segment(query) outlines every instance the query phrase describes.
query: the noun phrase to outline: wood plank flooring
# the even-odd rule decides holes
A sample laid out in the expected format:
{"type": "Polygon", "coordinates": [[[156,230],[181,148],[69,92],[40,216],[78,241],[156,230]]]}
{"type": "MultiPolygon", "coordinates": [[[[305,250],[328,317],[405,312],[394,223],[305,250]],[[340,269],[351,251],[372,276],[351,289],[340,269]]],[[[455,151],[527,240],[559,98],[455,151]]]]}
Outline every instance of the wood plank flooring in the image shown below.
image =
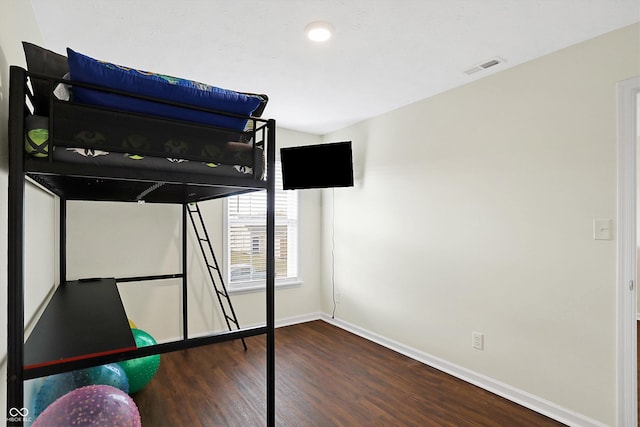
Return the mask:
{"type": "MultiPolygon", "coordinates": [[[[563,425],[544,416],[371,342],[322,321],[312,322],[276,329],[276,425],[289,427],[372,426],[497,426],[542,427],[563,425]]],[[[160,369],[149,385],[134,396],[142,415],[143,426],[236,427],[265,426],[265,337],[252,337],[247,340],[248,350],[244,352],[240,342],[230,342],[162,355],[160,369]]]]}

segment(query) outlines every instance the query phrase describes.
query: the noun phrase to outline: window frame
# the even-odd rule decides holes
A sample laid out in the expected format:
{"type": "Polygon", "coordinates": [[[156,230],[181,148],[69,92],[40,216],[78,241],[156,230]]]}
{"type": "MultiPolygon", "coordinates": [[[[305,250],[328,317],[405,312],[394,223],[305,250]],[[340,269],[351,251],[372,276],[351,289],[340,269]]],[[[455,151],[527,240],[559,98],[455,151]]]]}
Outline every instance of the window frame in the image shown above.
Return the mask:
{"type": "MultiPolygon", "coordinates": [[[[223,264],[222,269],[226,287],[229,294],[260,291],[266,290],[266,279],[259,279],[235,282],[231,283],[230,260],[230,239],[229,202],[230,197],[225,197],[223,205],[223,219],[222,223],[223,229],[223,264]]],[[[280,186],[275,191],[295,191],[297,196],[295,204],[297,220],[295,225],[296,229],[296,245],[295,249],[296,269],[296,277],[278,278],[274,279],[276,288],[298,286],[303,284],[302,275],[301,250],[300,242],[301,242],[301,194],[296,190],[283,190],[280,186]]],[[[275,169],[281,174],[280,160],[278,155],[276,159],[275,169]]],[[[274,248],[276,253],[279,249],[274,248]]]]}

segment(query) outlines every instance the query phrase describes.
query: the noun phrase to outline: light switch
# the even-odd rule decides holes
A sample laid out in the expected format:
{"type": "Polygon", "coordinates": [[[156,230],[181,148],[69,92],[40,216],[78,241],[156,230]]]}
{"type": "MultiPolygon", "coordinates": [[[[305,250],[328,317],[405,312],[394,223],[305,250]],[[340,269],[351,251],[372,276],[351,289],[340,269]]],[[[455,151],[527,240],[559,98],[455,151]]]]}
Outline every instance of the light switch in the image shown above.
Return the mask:
{"type": "Polygon", "coordinates": [[[612,235],[612,219],[594,219],[593,224],[593,236],[594,240],[610,240],[612,235]]]}

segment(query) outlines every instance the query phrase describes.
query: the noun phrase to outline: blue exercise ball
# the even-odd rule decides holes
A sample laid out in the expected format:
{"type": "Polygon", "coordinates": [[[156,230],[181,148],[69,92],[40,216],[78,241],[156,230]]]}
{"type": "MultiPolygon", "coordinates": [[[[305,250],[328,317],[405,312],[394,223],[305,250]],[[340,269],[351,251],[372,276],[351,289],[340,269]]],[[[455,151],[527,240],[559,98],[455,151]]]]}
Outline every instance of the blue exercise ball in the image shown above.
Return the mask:
{"type": "Polygon", "coordinates": [[[57,399],[73,390],[90,385],[107,385],[112,386],[126,393],[129,393],[129,383],[124,369],[116,363],[104,365],[52,375],[45,378],[43,382],[37,387],[34,394],[31,413],[33,417],[37,417],[41,413],[51,404],[57,399]]]}

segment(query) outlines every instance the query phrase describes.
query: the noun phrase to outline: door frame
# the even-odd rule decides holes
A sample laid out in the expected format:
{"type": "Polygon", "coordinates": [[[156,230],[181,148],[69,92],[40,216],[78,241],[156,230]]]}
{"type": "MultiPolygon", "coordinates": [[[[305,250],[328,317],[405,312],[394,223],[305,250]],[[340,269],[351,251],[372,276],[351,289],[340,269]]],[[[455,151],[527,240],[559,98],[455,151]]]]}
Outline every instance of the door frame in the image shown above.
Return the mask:
{"type": "Polygon", "coordinates": [[[637,215],[636,211],[637,185],[636,157],[638,109],[638,95],[640,91],[640,76],[622,81],[617,83],[617,172],[617,258],[616,303],[617,322],[616,329],[616,363],[617,425],[623,427],[638,425],[637,408],[638,385],[637,380],[637,272],[637,250],[636,233],[637,215]]]}

